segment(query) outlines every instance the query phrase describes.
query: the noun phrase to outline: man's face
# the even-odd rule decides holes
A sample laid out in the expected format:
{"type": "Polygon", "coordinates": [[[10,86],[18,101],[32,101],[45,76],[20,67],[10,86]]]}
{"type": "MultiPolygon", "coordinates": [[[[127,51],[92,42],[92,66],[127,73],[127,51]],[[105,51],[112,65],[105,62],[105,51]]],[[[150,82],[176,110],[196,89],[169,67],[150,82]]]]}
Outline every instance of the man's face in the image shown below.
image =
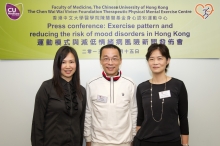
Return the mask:
{"type": "Polygon", "coordinates": [[[120,65],[122,61],[119,54],[118,50],[114,48],[105,48],[102,50],[101,59],[100,57],[100,62],[104,70],[108,77],[109,76],[116,76],[118,74],[119,68],[120,65]]]}

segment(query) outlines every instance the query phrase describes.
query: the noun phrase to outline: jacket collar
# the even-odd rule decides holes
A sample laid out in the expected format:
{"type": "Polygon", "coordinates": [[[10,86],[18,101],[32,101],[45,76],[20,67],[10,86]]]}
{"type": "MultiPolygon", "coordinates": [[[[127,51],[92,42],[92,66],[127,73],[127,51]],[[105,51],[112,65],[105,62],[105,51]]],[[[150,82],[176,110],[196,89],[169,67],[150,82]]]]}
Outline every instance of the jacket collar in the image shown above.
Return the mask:
{"type": "MultiPolygon", "coordinates": [[[[121,71],[119,71],[117,76],[115,76],[113,77],[113,81],[117,81],[121,76],[122,72],[121,74],[121,71]]],[[[109,81],[111,80],[111,77],[106,75],[106,74],[103,70],[102,74],[105,79],[109,81]]]]}

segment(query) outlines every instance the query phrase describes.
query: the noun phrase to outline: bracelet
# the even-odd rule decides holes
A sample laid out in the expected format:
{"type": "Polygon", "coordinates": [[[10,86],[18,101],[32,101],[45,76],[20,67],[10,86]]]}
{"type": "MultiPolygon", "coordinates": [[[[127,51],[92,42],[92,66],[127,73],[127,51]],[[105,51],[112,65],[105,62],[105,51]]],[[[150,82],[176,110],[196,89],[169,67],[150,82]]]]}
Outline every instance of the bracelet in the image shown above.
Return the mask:
{"type": "Polygon", "coordinates": [[[187,144],[182,144],[182,146],[190,146],[187,144]]]}

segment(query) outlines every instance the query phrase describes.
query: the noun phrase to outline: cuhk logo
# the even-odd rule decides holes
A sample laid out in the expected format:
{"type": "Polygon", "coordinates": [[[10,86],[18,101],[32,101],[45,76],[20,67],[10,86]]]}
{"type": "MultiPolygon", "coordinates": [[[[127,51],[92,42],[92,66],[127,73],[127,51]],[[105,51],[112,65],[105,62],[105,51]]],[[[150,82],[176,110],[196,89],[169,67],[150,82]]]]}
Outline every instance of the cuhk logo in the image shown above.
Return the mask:
{"type": "Polygon", "coordinates": [[[23,4],[21,3],[13,5],[13,4],[6,3],[5,7],[7,16],[12,20],[17,20],[22,16],[23,12],[23,4]]]}

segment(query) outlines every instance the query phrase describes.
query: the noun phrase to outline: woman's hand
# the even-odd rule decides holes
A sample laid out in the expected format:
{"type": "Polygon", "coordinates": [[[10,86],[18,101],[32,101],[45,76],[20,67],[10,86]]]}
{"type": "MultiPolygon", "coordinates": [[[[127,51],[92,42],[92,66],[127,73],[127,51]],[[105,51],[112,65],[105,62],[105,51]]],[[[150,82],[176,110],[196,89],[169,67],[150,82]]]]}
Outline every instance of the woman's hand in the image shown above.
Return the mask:
{"type": "Polygon", "coordinates": [[[137,126],[136,129],[136,133],[141,127],[141,126],[137,126]]]}

